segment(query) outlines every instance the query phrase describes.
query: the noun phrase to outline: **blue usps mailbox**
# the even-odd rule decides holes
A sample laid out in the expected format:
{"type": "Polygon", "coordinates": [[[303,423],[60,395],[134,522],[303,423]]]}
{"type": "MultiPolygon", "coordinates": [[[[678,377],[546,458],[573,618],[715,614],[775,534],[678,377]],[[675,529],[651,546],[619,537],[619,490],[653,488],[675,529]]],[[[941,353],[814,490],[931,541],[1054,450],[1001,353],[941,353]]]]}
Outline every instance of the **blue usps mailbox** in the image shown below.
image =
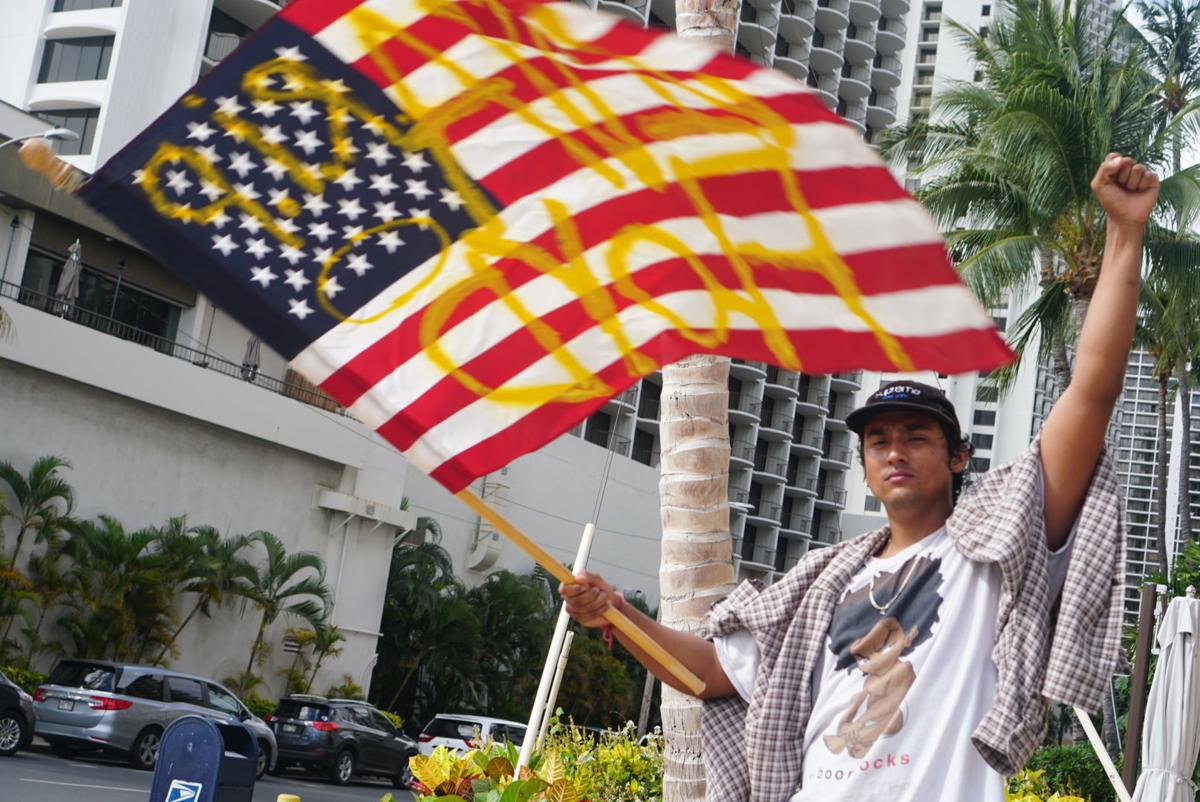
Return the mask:
{"type": "Polygon", "coordinates": [[[149,802],[251,802],[257,767],[257,745],[254,738],[243,725],[235,723],[218,723],[199,716],[186,716],[175,721],[165,731],[160,744],[149,802]]]}

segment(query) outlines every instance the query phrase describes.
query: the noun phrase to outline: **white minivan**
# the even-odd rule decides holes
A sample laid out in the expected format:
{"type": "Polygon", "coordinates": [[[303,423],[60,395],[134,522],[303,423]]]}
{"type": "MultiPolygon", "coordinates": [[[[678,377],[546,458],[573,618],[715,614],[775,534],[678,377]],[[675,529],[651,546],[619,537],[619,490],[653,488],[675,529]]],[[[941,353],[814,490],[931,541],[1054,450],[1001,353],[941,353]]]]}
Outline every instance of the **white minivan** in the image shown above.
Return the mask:
{"type": "Polygon", "coordinates": [[[525,737],[526,725],[518,722],[471,714],[437,714],[424,728],[419,737],[419,752],[429,756],[437,746],[444,746],[451,750],[465,750],[490,741],[511,743],[520,747],[525,737]]]}

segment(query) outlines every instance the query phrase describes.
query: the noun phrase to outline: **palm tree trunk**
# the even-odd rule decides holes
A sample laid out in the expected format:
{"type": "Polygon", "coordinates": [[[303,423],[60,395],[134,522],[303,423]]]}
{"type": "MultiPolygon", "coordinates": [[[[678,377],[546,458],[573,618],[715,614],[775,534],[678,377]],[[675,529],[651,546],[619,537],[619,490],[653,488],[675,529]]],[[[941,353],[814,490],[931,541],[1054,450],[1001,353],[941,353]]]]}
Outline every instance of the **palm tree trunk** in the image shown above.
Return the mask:
{"type": "Polygon", "coordinates": [[[700,39],[725,52],[732,52],[734,48],[734,35],[739,7],[739,0],[675,0],[678,35],[682,38],[700,39]]]}
{"type": "Polygon", "coordinates": [[[1180,371],[1181,419],[1181,430],[1180,435],[1182,439],[1179,500],[1179,515],[1181,538],[1185,541],[1193,539],[1196,535],[1192,525],[1191,504],[1191,487],[1193,447],[1191,441],[1191,393],[1189,367],[1185,362],[1184,369],[1180,371]]]}
{"type": "Polygon", "coordinates": [[[170,650],[177,638],[192,619],[196,613],[200,611],[202,607],[208,599],[206,596],[201,596],[201,598],[181,623],[164,646],[155,660],[155,664],[161,664],[165,656],[170,650]]]}
{"type": "Polygon", "coordinates": [[[1069,358],[1063,336],[1056,333],[1053,337],[1051,349],[1052,371],[1055,377],[1056,389],[1055,387],[1056,397],[1062,393],[1070,383],[1072,372],[1069,358]]]}
{"type": "Polygon", "coordinates": [[[1158,378],[1157,441],[1155,476],[1155,503],[1158,534],[1156,541],[1156,549],[1159,571],[1165,578],[1168,572],[1167,551],[1168,534],[1167,529],[1167,491],[1168,469],[1167,412],[1169,396],[1168,392],[1169,374],[1160,374],[1158,378]]]}
{"type": "MultiPolygon", "coordinates": [[[[267,624],[267,612],[264,611],[261,619],[256,638],[252,646],[249,659],[242,681],[244,685],[251,675],[255,659],[263,641],[267,624]]],[[[247,690],[244,686],[242,690],[243,695],[247,690]]]]}
{"type": "MultiPolygon", "coordinates": [[[[683,631],[697,631],[708,608],[733,588],[732,551],[727,493],[729,460],[728,421],[728,358],[704,355],[691,357],[664,369],[661,414],[661,465],[660,492],[662,531],[662,561],[660,569],[660,609],[664,625],[683,631]]],[[[664,765],[664,802],[684,802],[704,799],[706,786],[700,736],[702,702],[663,685],[662,715],[665,738],[664,765]]]]}

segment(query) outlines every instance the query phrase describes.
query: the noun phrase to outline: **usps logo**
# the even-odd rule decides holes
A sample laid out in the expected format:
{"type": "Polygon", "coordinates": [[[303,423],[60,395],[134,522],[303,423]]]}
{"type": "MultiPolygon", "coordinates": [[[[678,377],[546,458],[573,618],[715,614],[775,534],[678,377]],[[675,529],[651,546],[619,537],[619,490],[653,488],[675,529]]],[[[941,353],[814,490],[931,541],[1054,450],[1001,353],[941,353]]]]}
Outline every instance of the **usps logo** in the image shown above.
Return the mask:
{"type": "Polygon", "coordinates": [[[196,783],[179,780],[173,780],[169,786],[165,802],[198,802],[203,786],[201,783],[196,783]]]}

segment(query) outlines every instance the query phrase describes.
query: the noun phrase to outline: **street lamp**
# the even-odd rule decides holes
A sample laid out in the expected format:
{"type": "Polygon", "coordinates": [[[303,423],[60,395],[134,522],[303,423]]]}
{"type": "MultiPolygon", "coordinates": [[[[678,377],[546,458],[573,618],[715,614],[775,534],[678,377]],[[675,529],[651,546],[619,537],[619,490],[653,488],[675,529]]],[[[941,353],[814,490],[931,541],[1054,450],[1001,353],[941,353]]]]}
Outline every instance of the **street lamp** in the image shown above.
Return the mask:
{"type": "Polygon", "coordinates": [[[23,136],[10,139],[0,144],[0,149],[13,144],[41,138],[52,141],[77,141],[80,137],[78,133],[69,129],[60,127],[56,127],[42,133],[23,136]]]}

